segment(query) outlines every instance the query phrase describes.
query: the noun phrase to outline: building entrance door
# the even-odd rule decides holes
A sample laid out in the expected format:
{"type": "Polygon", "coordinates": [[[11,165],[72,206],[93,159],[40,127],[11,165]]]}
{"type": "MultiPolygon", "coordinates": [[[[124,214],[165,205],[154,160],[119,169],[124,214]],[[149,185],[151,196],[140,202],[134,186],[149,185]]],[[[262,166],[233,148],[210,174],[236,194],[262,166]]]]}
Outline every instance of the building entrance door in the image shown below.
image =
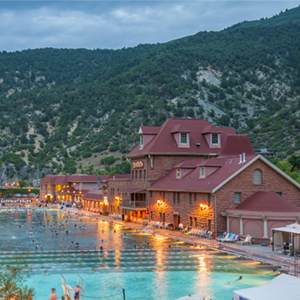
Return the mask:
{"type": "Polygon", "coordinates": [[[174,215],[174,224],[175,230],[178,230],[179,228],[180,219],[180,215],[174,215]]]}

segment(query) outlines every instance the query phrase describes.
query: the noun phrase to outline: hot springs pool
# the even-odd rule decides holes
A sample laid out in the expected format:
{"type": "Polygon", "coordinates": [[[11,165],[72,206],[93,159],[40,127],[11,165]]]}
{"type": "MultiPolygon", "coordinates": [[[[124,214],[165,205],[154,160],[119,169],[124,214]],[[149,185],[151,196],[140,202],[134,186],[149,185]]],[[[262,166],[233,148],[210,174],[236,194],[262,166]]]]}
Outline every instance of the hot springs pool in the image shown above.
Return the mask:
{"type": "Polygon", "coordinates": [[[37,210],[33,212],[26,211],[2,210],[0,214],[0,224],[1,228],[0,237],[0,261],[1,269],[5,269],[7,265],[18,266],[31,274],[26,284],[35,288],[35,299],[46,299],[51,287],[55,287],[60,297],[63,293],[61,283],[61,273],[71,286],[75,286],[78,273],[85,281],[85,299],[94,299],[88,297],[107,297],[101,299],[123,299],[122,289],[125,289],[126,300],[141,299],[157,299],[174,300],[185,295],[199,293],[205,295],[207,299],[232,299],[232,290],[250,287],[265,283],[271,279],[270,273],[273,268],[259,262],[205,248],[198,248],[157,235],[153,236],[120,225],[82,216],[69,215],[57,210],[37,210]],[[241,275],[243,280],[235,281],[241,275]]]}

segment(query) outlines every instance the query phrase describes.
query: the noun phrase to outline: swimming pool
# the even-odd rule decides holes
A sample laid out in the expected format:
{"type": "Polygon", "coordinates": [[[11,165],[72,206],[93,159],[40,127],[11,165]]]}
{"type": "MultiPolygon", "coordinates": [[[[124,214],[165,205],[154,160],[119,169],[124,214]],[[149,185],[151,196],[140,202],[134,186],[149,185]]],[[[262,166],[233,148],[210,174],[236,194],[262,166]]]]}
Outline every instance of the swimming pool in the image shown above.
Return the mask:
{"type": "Polygon", "coordinates": [[[77,273],[81,275],[85,281],[85,290],[86,300],[90,297],[109,297],[105,299],[123,299],[122,289],[125,289],[126,299],[159,299],[172,300],[190,294],[200,293],[205,295],[207,299],[232,299],[232,290],[255,286],[269,281],[272,277],[266,275],[272,268],[258,262],[206,248],[197,248],[162,236],[145,234],[120,225],[90,218],[66,214],[60,211],[48,211],[40,210],[35,213],[25,212],[1,211],[0,216],[1,233],[0,262],[1,268],[5,269],[6,265],[20,266],[32,274],[26,284],[35,288],[36,292],[34,299],[45,299],[49,293],[50,288],[56,287],[59,295],[62,295],[61,280],[60,274],[64,275],[68,283],[72,286],[76,283],[77,273]],[[234,281],[240,276],[244,278],[240,281],[234,281]]]}

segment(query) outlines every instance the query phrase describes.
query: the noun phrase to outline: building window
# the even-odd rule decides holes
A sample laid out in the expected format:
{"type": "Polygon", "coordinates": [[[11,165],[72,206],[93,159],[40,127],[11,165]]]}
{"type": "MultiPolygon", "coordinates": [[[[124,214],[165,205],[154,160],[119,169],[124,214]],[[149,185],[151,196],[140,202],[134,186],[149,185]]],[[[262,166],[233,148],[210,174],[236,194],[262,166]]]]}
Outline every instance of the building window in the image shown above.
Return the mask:
{"type": "Polygon", "coordinates": [[[235,192],[234,195],[234,203],[241,203],[241,193],[239,192],[235,192]]]}
{"type": "Polygon", "coordinates": [[[162,222],[162,213],[160,211],[159,216],[159,222],[162,222]]]}
{"type": "Polygon", "coordinates": [[[150,218],[152,221],[153,217],[153,213],[154,212],[150,211],[150,218]]]}
{"type": "Polygon", "coordinates": [[[212,220],[208,220],[208,231],[211,231],[212,229],[212,220]]]}
{"type": "Polygon", "coordinates": [[[188,143],[188,134],[186,133],[180,133],[180,144],[183,145],[187,145],[188,143]]]}
{"type": "Polygon", "coordinates": [[[140,137],[140,146],[143,146],[144,144],[144,138],[142,134],[140,137]]]}
{"type": "Polygon", "coordinates": [[[197,201],[197,193],[194,193],[194,201],[197,201]]]}
{"type": "Polygon", "coordinates": [[[151,190],[150,192],[150,198],[154,197],[153,196],[153,194],[151,190]]]}
{"type": "Polygon", "coordinates": [[[132,179],[134,179],[134,171],[132,171],[132,179]]]}
{"type": "Polygon", "coordinates": [[[262,174],[261,170],[257,169],[255,171],[254,169],[253,176],[253,183],[256,184],[262,184],[262,174]]]}
{"type": "Polygon", "coordinates": [[[177,204],[180,204],[180,192],[177,192],[177,204]]]}
{"type": "Polygon", "coordinates": [[[163,191],[162,196],[162,200],[165,201],[165,191],[163,191]]]}
{"type": "Polygon", "coordinates": [[[195,216],[194,221],[194,227],[197,227],[197,218],[195,216]]]}
{"type": "Polygon", "coordinates": [[[140,172],[140,180],[144,179],[142,177],[142,170],[140,170],[139,174],[140,172]]]}
{"type": "Polygon", "coordinates": [[[138,172],[137,169],[135,173],[136,173],[135,179],[137,180],[138,178],[138,172]]]}
{"type": "Polygon", "coordinates": [[[193,203],[193,195],[194,194],[190,193],[190,205],[194,204],[193,203]]]}
{"type": "Polygon", "coordinates": [[[177,167],[176,178],[181,178],[181,170],[182,169],[178,168],[177,167]]]}
{"type": "Polygon", "coordinates": [[[146,170],[144,170],[144,180],[146,180],[146,170]]]}
{"type": "Polygon", "coordinates": [[[173,204],[176,204],[176,192],[173,192],[173,204]]]}
{"type": "Polygon", "coordinates": [[[205,176],[205,167],[200,167],[200,178],[204,178],[205,176]]]}
{"type": "Polygon", "coordinates": [[[192,217],[189,217],[189,226],[192,226],[192,217]]]}
{"type": "Polygon", "coordinates": [[[211,144],[214,145],[219,145],[219,134],[213,133],[211,135],[211,144]]]}
{"type": "Polygon", "coordinates": [[[163,213],[162,216],[162,222],[165,223],[165,213],[163,213]]]}

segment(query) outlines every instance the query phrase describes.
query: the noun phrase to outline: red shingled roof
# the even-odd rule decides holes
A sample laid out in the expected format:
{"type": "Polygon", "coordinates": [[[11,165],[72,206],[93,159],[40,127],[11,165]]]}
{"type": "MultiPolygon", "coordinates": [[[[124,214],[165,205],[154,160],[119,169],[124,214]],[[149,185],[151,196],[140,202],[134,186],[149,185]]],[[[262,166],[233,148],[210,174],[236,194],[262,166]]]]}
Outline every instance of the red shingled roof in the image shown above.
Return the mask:
{"type": "Polygon", "coordinates": [[[159,131],[161,127],[159,126],[141,126],[142,135],[143,134],[157,134],[159,131]]]}
{"type": "Polygon", "coordinates": [[[298,207],[281,196],[273,192],[265,192],[257,191],[245,200],[234,209],[237,210],[257,211],[266,212],[300,212],[300,208],[298,207]]]}
{"type": "Polygon", "coordinates": [[[79,182],[97,182],[99,181],[95,175],[54,175],[50,176],[47,176],[43,178],[40,180],[40,184],[48,184],[59,185],[65,185],[74,182],[78,183],[79,182]]]}
{"type": "Polygon", "coordinates": [[[99,193],[97,193],[93,191],[90,191],[86,193],[82,198],[82,199],[89,200],[93,200],[102,201],[103,199],[103,194],[98,192],[99,193]]]}
{"type": "Polygon", "coordinates": [[[215,158],[204,160],[199,160],[196,167],[196,161],[190,161],[186,164],[194,165],[194,170],[189,173],[183,177],[179,179],[176,178],[176,167],[170,172],[164,176],[148,188],[150,190],[161,190],[204,191],[212,191],[230,177],[242,168],[248,163],[258,156],[246,156],[246,162],[239,164],[239,157],[231,158],[215,158]],[[214,166],[219,168],[205,178],[200,178],[200,166],[214,166]]]}
{"type": "Polygon", "coordinates": [[[254,151],[249,139],[247,135],[228,135],[227,139],[223,148],[221,152],[220,157],[230,156],[232,157],[237,156],[240,154],[245,153],[251,155],[255,155],[255,151],[254,151]]]}
{"type": "Polygon", "coordinates": [[[128,157],[132,157],[144,154],[183,154],[199,155],[208,154],[220,154],[222,148],[210,148],[207,142],[204,134],[204,130],[210,132],[220,132],[220,138],[222,147],[224,146],[228,135],[235,133],[233,128],[222,127],[218,128],[203,119],[169,119],[161,126],[157,135],[146,145],[141,150],[139,145],[128,154],[128,157]],[[178,147],[172,133],[175,129],[176,133],[182,129],[185,132],[189,131],[190,143],[190,147],[178,147]],[[196,143],[200,143],[200,147],[197,147],[196,143]]]}
{"type": "Polygon", "coordinates": [[[132,187],[118,191],[119,192],[124,193],[122,192],[131,193],[138,193],[146,190],[144,189],[146,188],[138,187],[132,187]]]}

